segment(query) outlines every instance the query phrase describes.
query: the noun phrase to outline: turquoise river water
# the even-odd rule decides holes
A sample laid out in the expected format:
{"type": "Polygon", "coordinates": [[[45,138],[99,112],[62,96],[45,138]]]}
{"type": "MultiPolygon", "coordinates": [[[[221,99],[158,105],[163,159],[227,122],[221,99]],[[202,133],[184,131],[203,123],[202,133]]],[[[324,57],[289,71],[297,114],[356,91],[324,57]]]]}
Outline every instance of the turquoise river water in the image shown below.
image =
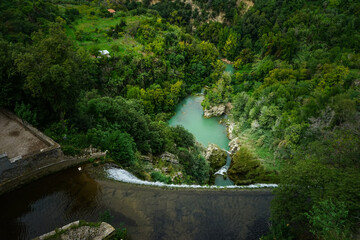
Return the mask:
{"type": "MultiPolygon", "coordinates": [[[[229,140],[227,137],[226,125],[219,123],[220,118],[216,117],[210,118],[204,118],[203,115],[204,112],[201,103],[205,97],[202,95],[198,95],[194,96],[189,96],[177,105],[175,116],[169,120],[169,125],[172,126],[181,125],[195,136],[197,142],[201,143],[205,148],[211,143],[218,145],[221,149],[229,150],[229,140]]],[[[233,185],[233,182],[228,178],[224,177],[221,175],[217,175],[215,179],[215,184],[219,186],[226,186],[233,185]]],[[[225,64],[226,68],[225,71],[233,74],[234,70],[233,66],[230,64],[225,64]]],[[[228,153],[226,165],[227,169],[230,165],[231,159],[228,153]]]]}
{"type": "Polygon", "coordinates": [[[220,118],[203,118],[203,109],[200,103],[204,100],[204,96],[200,95],[198,96],[190,96],[181,102],[176,109],[176,113],[174,117],[169,120],[169,125],[174,126],[181,125],[195,136],[196,140],[204,146],[207,147],[211,143],[215,143],[221,148],[227,150],[229,149],[228,145],[229,141],[226,134],[226,126],[219,123],[220,118]]]}

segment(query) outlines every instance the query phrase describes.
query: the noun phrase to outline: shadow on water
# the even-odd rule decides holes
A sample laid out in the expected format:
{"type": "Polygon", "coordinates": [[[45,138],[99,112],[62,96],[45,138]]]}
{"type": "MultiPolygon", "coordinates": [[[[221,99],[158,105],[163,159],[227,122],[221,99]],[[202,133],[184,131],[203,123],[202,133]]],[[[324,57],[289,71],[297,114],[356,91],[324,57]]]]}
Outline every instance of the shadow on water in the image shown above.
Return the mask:
{"type": "Polygon", "coordinates": [[[4,239],[27,239],[37,236],[73,221],[80,219],[91,221],[98,221],[98,216],[108,209],[113,217],[110,223],[115,226],[119,226],[123,222],[133,239],[207,239],[257,239],[268,230],[269,207],[272,196],[270,190],[204,190],[186,189],[168,190],[160,188],[133,185],[91,177],[93,172],[86,170],[80,172],[75,168],[42,179],[15,191],[0,197],[1,214],[0,227],[0,236],[4,239]]]}
{"type": "Polygon", "coordinates": [[[96,220],[99,213],[98,199],[100,191],[100,186],[85,172],[78,172],[77,168],[73,168],[41,179],[0,197],[1,214],[0,227],[0,236],[7,236],[3,239],[29,239],[72,221],[78,220],[79,218],[92,220],[96,220]]]}

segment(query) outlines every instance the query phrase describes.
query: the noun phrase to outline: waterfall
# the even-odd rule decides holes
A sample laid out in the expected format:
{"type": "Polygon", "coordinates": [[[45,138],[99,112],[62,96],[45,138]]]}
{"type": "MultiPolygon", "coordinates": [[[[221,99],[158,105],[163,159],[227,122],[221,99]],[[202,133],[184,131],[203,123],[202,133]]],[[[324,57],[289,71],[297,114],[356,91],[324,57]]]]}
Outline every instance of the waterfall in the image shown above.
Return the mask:
{"type": "Polygon", "coordinates": [[[195,188],[214,189],[218,188],[237,189],[242,189],[265,188],[275,188],[279,185],[275,184],[263,184],[259,183],[255,184],[240,186],[233,185],[229,186],[218,186],[214,185],[210,186],[193,185],[179,184],[166,184],[162,182],[153,182],[141,180],[126,170],[112,167],[105,169],[106,172],[109,178],[115,180],[122,182],[141,185],[152,186],[162,187],[175,188],[192,188],[197,189],[195,188]]]}
{"type": "Polygon", "coordinates": [[[231,161],[230,152],[228,150],[222,149],[227,153],[227,157],[226,164],[216,172],[215,173],[214,175],[222,175],[226,174],[230,166],[231,161]]]}

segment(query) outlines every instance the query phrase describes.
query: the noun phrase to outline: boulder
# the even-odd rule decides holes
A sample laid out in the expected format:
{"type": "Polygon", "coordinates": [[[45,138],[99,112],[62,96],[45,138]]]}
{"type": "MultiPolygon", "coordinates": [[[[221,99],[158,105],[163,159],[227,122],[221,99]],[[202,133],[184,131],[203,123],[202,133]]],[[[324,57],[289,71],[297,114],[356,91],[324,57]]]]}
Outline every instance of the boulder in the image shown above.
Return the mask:
{"type": "Polygon", "coordinates": [[[226,151],[222,149],[215,144],[209,144],[208,148],[206,149],[205,158],[205,159],[209,161],[210,165],[210,166],[213,170],[217,170],[219,169],[226,164],[226,160],[227,156],[226,151]]]}
{"type": "Polygon", "coordinates": [[[205,109],[204,112],[204,116],[205,118],[209,118],[223,115],[224,113],[225,115],[226,106],[223,104],[219,104],[221,105],[214,106],[209,109],[205,109]]]}
{"type": "Polygon", "coordinates": [[[76,221],[58,229],[51,232],[45,234],[34,239],[34,240],[57,239],[67,240],[80,239],[89,239],[98,240],[107,239],[115,230],[115,228],[106,222],[102,222],[98,225],[94,223],[83,222],[81,226],[80,221],[76,221]]]}
{"type": "Polygon", "coordinates": [[[229,122],[227,125],[227,136],[231,141],[234,137],[234,136],[233,132],[235,127],[235,123],[233,122],[229,122]]]}
{"type": "Polygon", "coordinates": [[[231,155],[235,154],[238,150],[239,151],[241,143],[240,142],[239,138],[237,137],[230,141],[228,145],[229,145],[229,151],[231,155]]]}

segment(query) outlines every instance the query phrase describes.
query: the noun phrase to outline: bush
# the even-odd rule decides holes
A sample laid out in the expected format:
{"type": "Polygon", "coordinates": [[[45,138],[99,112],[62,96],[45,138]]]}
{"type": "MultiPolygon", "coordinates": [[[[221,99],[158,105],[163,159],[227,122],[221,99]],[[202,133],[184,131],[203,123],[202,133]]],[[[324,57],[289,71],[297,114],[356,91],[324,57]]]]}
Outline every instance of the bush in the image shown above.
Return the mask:
{"type": "Polygon", "coordinates": [[[20,104],[16,103],[15,110],[15,114],[20,118],[35,126],[37,125],[37,116],[36,112],[33,112],[30,107],[30,104],[24,104],[23,102],[20,104]]]}
{"type": "Polygon", "coordinates": [[[154,181],[163,182],[167,184],[171,183],[171,178],[170,176],[166,176],[160,172],[156,171],[154,171],[151,173],[151,177],[154,181]]]}
{"type": "Polygon", "coordinates": [[[88,131],[88,141],[96,147],[100,147],[103,151],[108,150],[111,157],[117,162],[121,164],[126,166],[133,165],[136,159],[135,154],[136,148],[135,150],[135,145],[134,141],[130,135],[119,130],[112,130],[104,131],[96,129],[92,129],[88,131]]]}
{"type": "Polygon", "coordinates": [[[311,225],[310,230],[314,235],[320,239],[334,240],[349,239],[351,235],[350,230],[348,219],[348,210],[343,202],[333,201],[330,199],[324,200],[313,206],[309,213],[305,213],[305,215],[308,219],[311,225]]]}
{"type": "Polygon", "coordinates": [[[242,146],[239,151],[235,153],[232,157],[231,165],[228,171],[228,175],[231,180],[236,184],[249,184],[257,182],[272,182],[276,181],[275,176],[269,172],[264,169],[260,162],[246,147],[242,146]]]}

